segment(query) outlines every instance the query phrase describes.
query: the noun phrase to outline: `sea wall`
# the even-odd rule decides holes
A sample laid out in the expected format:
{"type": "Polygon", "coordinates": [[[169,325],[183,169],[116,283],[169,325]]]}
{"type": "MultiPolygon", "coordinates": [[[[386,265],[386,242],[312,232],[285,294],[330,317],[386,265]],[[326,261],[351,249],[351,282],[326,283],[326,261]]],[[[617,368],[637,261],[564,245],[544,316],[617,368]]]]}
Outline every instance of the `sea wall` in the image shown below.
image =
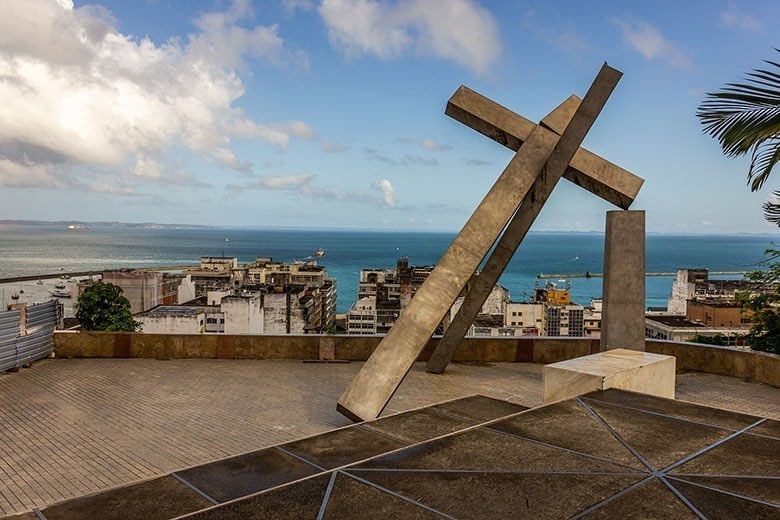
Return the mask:
{"type": "MultiPolygon", "coordinates": [[[[366,360],[384,337],[379,335],[274,335],[184,334],[155,334],[111,332],[57,331],[55,335],[55,354],[59,357],[100,357],[135,358],[284,359],[314,360],[329,358],[358,361],[366,360]]],[[[731,348],[708,345],[654,340],[647,340],[646,351],[676,356],[678,370],[690,370],[732,376],[780,387],[780,356],[731,348]]],[[[599,352],[599,340],[586,338],[525,337],[521,338],[467,337],[454,355],[454,362],[519,362],[552,363],[599,352]]],[[[439,341],[440,337],[434,337],[427,344],[417,360],[426,361],[439,341]]]]}

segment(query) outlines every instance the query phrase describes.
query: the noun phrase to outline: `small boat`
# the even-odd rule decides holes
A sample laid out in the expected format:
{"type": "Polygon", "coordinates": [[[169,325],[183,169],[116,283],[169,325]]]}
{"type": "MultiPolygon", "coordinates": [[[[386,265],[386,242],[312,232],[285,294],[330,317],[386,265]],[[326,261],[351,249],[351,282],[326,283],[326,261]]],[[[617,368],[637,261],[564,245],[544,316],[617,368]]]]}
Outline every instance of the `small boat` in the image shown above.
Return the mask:
{"type": "Polygon", "coordinates": [[[315,251],[314,256],[319,258],[320,257],[324,256],[325,252],[323,249],[320,248],[315,251]]]}
{"type": "Polygon", "coordinates": [[[68,290],[56,290],[52,292],[51,291],[51,295],[55,297],[62,298],[71,298],[72,296],[72,291],[68,290]]]}
{"type": "Polygon", "coordinates": [[[19,294],[23,294],[24,292],[23,288],[22,290],[21,288],[19,291],[19,294]]]}
{"type": "Polygon", "coordinates": [[[39,279],[36,283],[38,285],[44,285],[44,282],[43,281],[39,279]]]}
{"type": "Polygon", "coordinates": [[[14,293],[9,297],[13,300],[18,300],[20,298],[19,294],[15,293],[14,293]]]}
{"type": "Polygon", "coordinates": [[[65,289],[66,287],[66,285],[64,281],[60,281],[55,284],[55,288],[58,289],[65,289]]]}

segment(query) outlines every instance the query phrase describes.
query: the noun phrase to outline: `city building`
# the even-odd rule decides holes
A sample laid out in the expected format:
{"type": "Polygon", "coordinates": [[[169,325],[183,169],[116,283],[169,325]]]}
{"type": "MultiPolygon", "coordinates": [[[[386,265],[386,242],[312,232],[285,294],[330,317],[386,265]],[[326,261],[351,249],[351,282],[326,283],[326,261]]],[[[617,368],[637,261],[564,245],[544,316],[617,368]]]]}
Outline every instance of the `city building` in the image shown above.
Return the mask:
{"type": "Polygon", "coordinates": [[[533,303],[542,304],[544,311],[543,327],[541,331],[543,336],[565,336],[580,337],[585,336],[585,308],[571,301],[570,294],[571,283],[564,280],[558,280],[558,282],[547,281],[544,285],[540,286],[537,278],[534,293],[533,303]]]}
{"type": "MultiPolygon", "coordinates": [[[[222,298],[219,305],[219,312],[223,316],[217,316],[215,312],[207,316],[207,319],[215,319],[224,320],[224,326],[223,330],[219,331],[228,334],[261,334],[265,332],[264,327],[264,310],[262,299],[262,295],[258,293],[243,293],[239,294],[229,295],[222,298]]],[[[211,324],[219,323],[215,321],[211,324]]]]}
{"type": "Polygon", "coordinates": [[[563,305],[545,304],[544,336],[565,336],[580,337],[585,336],[584,321],[584,308],[580,305],[563,305]]]}
{"type": "Polygon", "coordinates": [[[122,269],[118,271],[105,271],[99,276],[99,280],[92,278],[80,281],[77,286],[78,297],[88,287],[99,281],[103,283],[112,284],[122,289],[122,294],[130,303],[132,313],[144,312],[160,305],[176,305],[179,301],[179,291],[183,289],[186,293],[191,283],[188,277],[156,271],[122,269]]]}
{"type": "Polygon", "coordinates": [[[134,315],[134,319],[141,323],[141,332],[152,334],[197,334],[206,332],[206,310],[202,307],[195,306],[161,305],[150,310],[134,315]]]}
{"type": "Polygon", "coordinates": [[[537,335],[544,330],[545,318],[544,305],[540,303],[522,302],[507,302],[503,326],[523,330],[522,336],[530,334],[537,335]]]}
{"type": "Polygon", "coordinates": [[[373,296],[366,296],[356,301],[350,308],[347,314],[346,321],[347,330],[348,334],[365,335],[372,334],[376,334],[377,328],[376,298],[373,296]]]}
{"type": "Polygon", "coordinates": [[[742,336],[748,331],[744,328],[736,327],[707,327],[703,323],[692,321],[683,316],[665,315],[652,315],[645,318],[646,337],[650,339],[658,339],[679,342],[689,342],[694,341],[698,338],[717,338],[722,344],[732,346],[742,346],[742,336]]]}
{"type": "Polygon", "coordinates": [[[363,269],[360,273],[358,292],[358,299],[370,296],[376,296],[378,286],[387,287],[387,298],[392,299],[403,299],[405,306],[434,269],[434,266],[409,266],[408,257],[398,259],[396,268],[384,269],[363,269]]]}
{"type": "Polygon", "coordinates": [[[600,338],[603,300],[599,298],[597,299],[592,299],[589,306],[588,306],[583,309],[584,330],[584,335],[595,339],[600,338]]]}
{"type": "Polygon", "coordinates": [[[247,275],[248,267],[239,265],[236,257],[201,257],[199,267],[184,271],[183,274],[190,277],[196,289],[196,296],[200,296],[210,290],[216,289],[239,288],[244,285],[247,275]]]}
{"type": "Polygon", "coordinates": [[[205,295],[184,304],[174,306],[162,305],[145,312],[134,315],[134,319],[141,323],[143,333],[177,333],[188,334],[211,333],[242,334],[264,334],[264,316],[261,293],[246,293],[222,295],[218,298],[212,294],[210,303],[205,295]]]}
{"type": "Polygon", "coordinates": [[[299,334],[324,332],[327,326],[323,320],[322,305],[322,297],[319,288],[302,285],[270,286],[263,294],[263,305],[265,334],[299,334]]]}
{"type": "Polygon", "coordinates": [[[383,334],[387,333],[428,276],[433,270],[434,266],[410,266],[407,258],[399,258],[395,268],[385,269],[370,268],[361,270],[358,285],[358,299],[348,311],[346,324],[348,333],[361,334],[383,334]]]}
{"type": "Polygon", "coordinates": [[[689,301],[696,298],[705,298],[713,302],[718,300],[735,301],[737,292],[753,290],[754,286],[751,282],[743,279],[729,280],[710,279],[708,269],[678,269],[676,278],[672,284],[672,292],[668,299],[667,312],[671,315],[685,316],[687,307],[689,301]]]}
{"type": "MultiPolygon", "coordinates": [[[[240,296],[250,293],[258,295],[257,306],[261,311],[246,309],[247,315],[242,314],[248,321],[248,325],[239,327],[240,331],[247,328],[267,334],[298,334],[323,332],[333,326],[336,317],[337,291],[336,280],[328,277],[326,268],[313,262],[298,262],[287,264],[275,261],[269,257],[257,257],[255,261],[247,264],[239,264],[236,257],[202,257],[198,268],[185,271],[185,275],[195,289],[193,299],[206,296],[205,305],[222,306],[225,327],[217,332],[231,333],[231,309],[238,309],[236,301],[224,306],[220,305],[227,297],[240,296]],[[262,326],[256,317],[251,319],[259,311],[262,315],[262,326]]],[[[209,318],[210,325],[216,325],[210,321],[223,318],[209,318]]]]}
{"type": "Polygon", "coordinates": [[[702,324],[708,327],[750,328],[752,312],[743,308],[736,301],[717,298],[714,299],[697,297],[688,301],[685,315],[688,320],[702,324]]]}
{"type": "MultiPolygon", "coordinates": [[[[507,307],[510,302],[510,295],[507,289],[499,285],[495,285],[469,329],[466,335],[479,336],[507,336],[522,335],[521,331],[515,328],[505,326],[507,307]]],[[[465,296],[459,296],[456,300],[445,318],[443,326],[444,331],[460,309],[465,296]]],[[[470,289],[473,278],[467,285],[466,290],[470,289]]]]}
{"type": "MultiPolygon", "coordinates": [[[[396,268],[382,269],[373,268],[361,270],[358,287],[358,299],[349,310],[346,317],[347,333],[352,334],[386,334],[433,270],[435,266],[410,266],[408,259],[404,257],[397,260],[396,268]]],[[[506,303],[510,300],[508,290],[496,285],[484,305],[481,313],[477,319],[485,321],[488,315],[498,315],[502,321],[506,303]]],[[[472,278],[444,318],[436,332],[442,334],[462,304],[464,295],[473,282],[472,278]]],[[[495,329],[502,328],[501,322],[495,329]]]]}
{"type": "MultiPolygon", "coordinates": [[[[291,315],[289,322],[290,330],[317,332],[327,330],[335,322],[337,298],[337,284],[335,279],[329,278],[325,267],[317,265],[316,262],[298,262],[290,264],[275,262],[269,257],[258,257],[255,262],[246,265],[247,270],[245,284],[247,288],[263,292],[267,295],[283,293],[291,294],[303,287],[308,292],[302,296],[303,300],[298,305],[291,300],[289,305],[284,298],[272,296],[265,305],[267,309],[277,306],[285,313],[289,307],[293,315],[297,312],[301,315],[297,318],[291,315]],[[302,320],[305,324],[302,328],[295,324],[302,320]]],[[[278,316],[273,316],[274,329],[280,328],[278,316]]],[[[288,329],[286,315],[284,329],[288,329]]],[[[265,312],[273,314],[277,311],[268,310],[265,312]]]]}

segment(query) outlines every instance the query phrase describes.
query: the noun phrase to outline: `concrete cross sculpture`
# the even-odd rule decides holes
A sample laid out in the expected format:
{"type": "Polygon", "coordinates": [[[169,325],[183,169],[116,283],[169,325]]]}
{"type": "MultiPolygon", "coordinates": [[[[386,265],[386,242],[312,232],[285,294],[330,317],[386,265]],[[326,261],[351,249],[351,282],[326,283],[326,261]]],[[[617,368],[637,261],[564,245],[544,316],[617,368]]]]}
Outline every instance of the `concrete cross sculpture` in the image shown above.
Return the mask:
{"type": "Polygon", "coordinates": [[[643,180],[579,147],[622,74],[605,64],[582,101],[572,95],[537,125],[462,86],[448,101],[446,114],[514,150],[516,154],[439,261],[437,265],[339,400],[337,411],[354,420],[370,420],[379,416],[453,303],[501,234],[506,229],[494,252],[466,298],[459,314],[448,329],[453,331],[440,345],[429,363],[428,370],[443,372],[473,319],[557,182],[562,176],[622,208],[628,207],[635,197],[643,180]]]}

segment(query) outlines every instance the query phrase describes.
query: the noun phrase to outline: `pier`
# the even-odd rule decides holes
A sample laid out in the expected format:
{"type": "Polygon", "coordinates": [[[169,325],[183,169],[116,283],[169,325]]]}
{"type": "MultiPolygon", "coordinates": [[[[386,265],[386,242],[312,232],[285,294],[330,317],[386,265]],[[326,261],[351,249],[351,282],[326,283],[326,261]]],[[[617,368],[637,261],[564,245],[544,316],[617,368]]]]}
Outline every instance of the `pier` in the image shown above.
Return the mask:
{"type": "MultiPolygon", "coordinates": [[[[67,277],[71,278],[78,277],[100,275],[105,272],[121,272],[129,268],[113,268],[111,269],[105,269],[69,272],[63,271],[55,273],[30,275],[2,278],[0,278],[0,284],[30,281],[67,277]]],[[[158,266],[134,268],[129,269],[135,271],[182,271],[199,267],[196,265],[181,265],[177,266],[158,266]]]]}
{"type": "MultiPolygon", "coordinates": [[[[542,279],[560,279],[583,278],[599,278],[603,277],[603,273],[596,273],[586,272],[584,273],[567,273],[547,274],[541,273],[537,275],[537,278],[542,279]]],[[[709,275],[745,275],[750,271],[709,271],[709,275]]],[[[678,274],[675,272],[646,272],[644,276],[659,276],[674,277],[678,274]]]]}

